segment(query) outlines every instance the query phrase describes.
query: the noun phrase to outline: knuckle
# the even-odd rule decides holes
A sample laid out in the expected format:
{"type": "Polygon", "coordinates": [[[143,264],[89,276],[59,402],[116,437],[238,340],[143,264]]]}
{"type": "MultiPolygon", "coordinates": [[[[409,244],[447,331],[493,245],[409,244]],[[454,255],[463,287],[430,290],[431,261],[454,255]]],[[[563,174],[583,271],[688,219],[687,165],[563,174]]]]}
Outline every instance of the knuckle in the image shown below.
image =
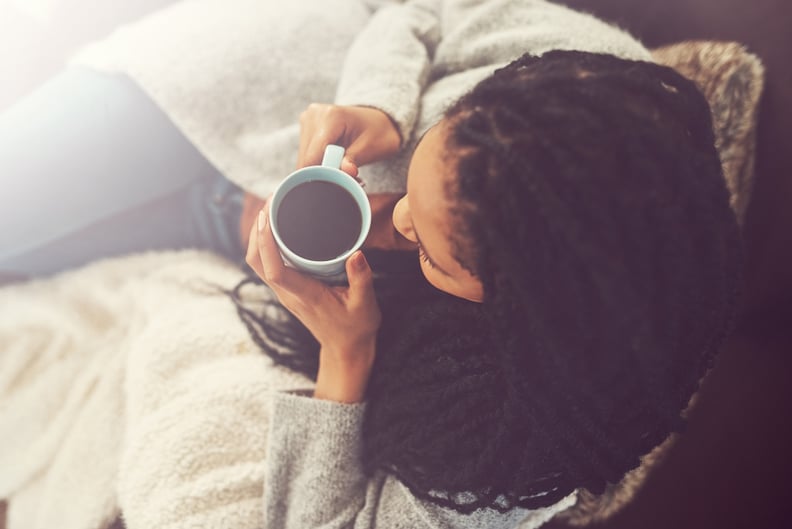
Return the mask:
{"type": "Polygon", "coordinates": [[[348,310],[361,316],[368,319],[372,314],[372,306],[371,301],[365,298],[361,298],[357,297],[350,300],[348,304],[348,310]]]}
{"type": "Polygon", "coordinates": [[[327,105],[324,112],[326,119],[331,121],[339,118],[343,115],[343,111],[341,107],[336,105],[327,105]]]}
{"type": "Polygon", "coordinates": [[[316,103],[311,103],[301,112],[299,117],[301,122],[308,120],[316,111],[316,103]]]}
{"type": "Polygon", "coordinates": [[[271,270],[264,270],[263,277],[262,279],[269,285],[280,285],[282,281],[282,274],[279,272],[271,270]]]}
{"type": "Polygon", "coordinates": [[[245,262],[251,267],[255,267],[256,262],[255,259],[255,254],[249,248],[247,253],[245,257],[245,262]]]}
{"type": "Polygon", "coordinates": [[[323,109],[327,105],[320,103],[310,103],[303,112],[303,114],[309,117],[315,115],[321,114],[323,109]]]}
{"type": "Polygon", "coordinates": [[[299,315],[299,310],[295,307],[292,299],[287,295],[278,289],[272,288],[273,292],[274,292],[278,302],[281,306],[287,310],[295,316],[299,315]]]}
{"type": "Polygon", "coordinates": [[[280,291],[274,288],[272,290],[279,304],[281,305],[288,310],[291,311],[292,309],[287,305],[285,297],[280,291]]]}

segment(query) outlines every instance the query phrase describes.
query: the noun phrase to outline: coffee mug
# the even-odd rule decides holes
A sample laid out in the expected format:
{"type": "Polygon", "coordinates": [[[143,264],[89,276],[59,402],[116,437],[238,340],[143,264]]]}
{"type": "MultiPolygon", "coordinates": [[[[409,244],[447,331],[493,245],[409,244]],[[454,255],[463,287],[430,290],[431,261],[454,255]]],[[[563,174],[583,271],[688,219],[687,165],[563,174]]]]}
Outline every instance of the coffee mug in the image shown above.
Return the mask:
{"type": "Polygon", "coordinates": [[[269,222],[275,240],[286,265],[318,277],[332,279],[344,277],[346,259],[362,246],[369,232],[371,221],[371,210],[367,195],[358,181],[340,169],[345,148],[335,145],[327,145],[321,165],[302,168],[288,175],[277,187],[270,201],[269,212],[269,222]]]}

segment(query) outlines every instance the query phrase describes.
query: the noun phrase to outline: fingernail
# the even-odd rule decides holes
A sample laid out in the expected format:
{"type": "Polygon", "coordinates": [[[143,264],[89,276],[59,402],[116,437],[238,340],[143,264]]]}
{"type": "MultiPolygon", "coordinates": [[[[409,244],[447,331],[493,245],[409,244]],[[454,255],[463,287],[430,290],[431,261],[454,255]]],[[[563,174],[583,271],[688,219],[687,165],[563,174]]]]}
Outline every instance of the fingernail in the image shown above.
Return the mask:
{"type": "Polygon", "coordinates": [[[264,209],[261,209],[258,216],[258,221],[257,223],[259,231],[264,231],[267,221],[267,217],[266,213],[264,209]]]}

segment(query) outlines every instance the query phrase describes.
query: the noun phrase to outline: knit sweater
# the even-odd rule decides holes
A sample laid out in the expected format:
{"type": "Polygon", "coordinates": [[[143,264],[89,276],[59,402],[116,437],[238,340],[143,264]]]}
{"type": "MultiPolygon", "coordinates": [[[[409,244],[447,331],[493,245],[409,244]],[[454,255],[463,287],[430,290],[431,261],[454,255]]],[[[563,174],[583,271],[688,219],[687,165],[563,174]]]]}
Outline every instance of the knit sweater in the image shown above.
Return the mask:
{"type": "Polygon", "coordinates": [[[554,49],[581,50],[613,54],[625,58],[652,60],[647,50],[630,35],[591,16],[542,0],[409,0],[403,3],[373,0],[302,0],[295,2],[265,0],[182,0],[87,47],[74,57],[73,63],[104,71],[127,73],[150,95],[194,145],[227,177],[252,193],[267,197],[284,176],[294,171],[299,143],[299,115],[312,101],[371,106],[386,111],[397,124],[405,143],[398,156],[360,169],[369,192],[405,192],[407,165],[416,140],[441,117],[447,107],[497,68],[527,52],[538,54],[554,49]]]}
{"type": "MultiPolygon", "coordinates": [[[[626,58],[650,60],[649,52],[629,35],[590,16],[541,0],[412,0],[402,3],[387,3],[370,17],[370,8],[361,3],[333,0],[304,0],[295,6],[257,0],[238,0],[231,6],[222,0],[190,0],[178,4],[84,51],[75,62],[103,70],[127,73],[143,87],[193,143],[226,176],[248,190],[265,197],[295,165],[299,133],[296,116],[312,101],[376,107],[391,115],[405,141],[400,153],[392,159],[364,167],[360,174],[370,192],[404,192],[406,170],[416,139],[441,118],[446,108],[493,71],[526,52],[540,54],[557,48],[607,53],[626,58]],[[213,32],[229,30],[236,36],[201,46],[213,32]]],[[[516,509],[504,514],[486,508],[467,516],[415,498],[395,477],[379,475],[367,480],[360,468],[361,423],[365,404],[349,405],[322,401],[294,394],[277,394],[270,419],[264,500],[265,526],[269,529],[356,528],[535,528],[575,502],[574,494],[547,508],[531,511],[516,509]]]]}
{"type": "Polygon", "coordinates": [[[275,396],[271,416],[265,484],[264,503],[265,528],[270,529],[381,529],[507,529],[516,528],[525,529],[539,527],[558,513],[575,504],[575,492],[548,508],[533,510],[515,509],[503,514],[491,509],[481,509],[471,514],[463,514],[414,497],[402,483],[392,477],[379,474],[368,480],[364,477],[358,455],[361,450],[361,427],[366,404],[341,404],[283,392],[275,396]]]}

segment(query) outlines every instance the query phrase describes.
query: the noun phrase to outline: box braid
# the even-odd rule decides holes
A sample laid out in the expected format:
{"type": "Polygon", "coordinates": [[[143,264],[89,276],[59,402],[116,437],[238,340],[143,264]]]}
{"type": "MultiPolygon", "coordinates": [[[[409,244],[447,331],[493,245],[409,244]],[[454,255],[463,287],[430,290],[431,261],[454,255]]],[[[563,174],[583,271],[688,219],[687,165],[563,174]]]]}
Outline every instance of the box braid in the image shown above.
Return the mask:
{"type": "MultiPolygon", "coordinates": [[[[716,153],[708,105],[694,85],[667,67],[591,53],[556,51],[538,57],[526,55],[479,84],[446,113],[448,159],[458,178],[447,190],[456,227],[452,236],[457,259],[484,283],[484,303],[476,304],[433,290],[422,279],[413,255],[411,266],[392,253],[370,254],[383,320],[368,396],[362,460],[369,471],[395,474],[417,496],[466,513],[485,507],[505,511],[517,506],[533,509],[551,505],[580,487],[597,494],[639,464],[639,458],[683,426],[682,413],[730,328],[735,315],[741,263],[741,242],[716,153]]],[[[244,310],[237,297],[238,310],[253,333],[284,337],[299,336],[297,320],[262,318],[244,310]]],[[[318,346],[285,342],[300,360],[291,366],[315,377],[318,346]]],[[[263,349],[279,362],[285,362],[258,336],[263,349]]]]}

